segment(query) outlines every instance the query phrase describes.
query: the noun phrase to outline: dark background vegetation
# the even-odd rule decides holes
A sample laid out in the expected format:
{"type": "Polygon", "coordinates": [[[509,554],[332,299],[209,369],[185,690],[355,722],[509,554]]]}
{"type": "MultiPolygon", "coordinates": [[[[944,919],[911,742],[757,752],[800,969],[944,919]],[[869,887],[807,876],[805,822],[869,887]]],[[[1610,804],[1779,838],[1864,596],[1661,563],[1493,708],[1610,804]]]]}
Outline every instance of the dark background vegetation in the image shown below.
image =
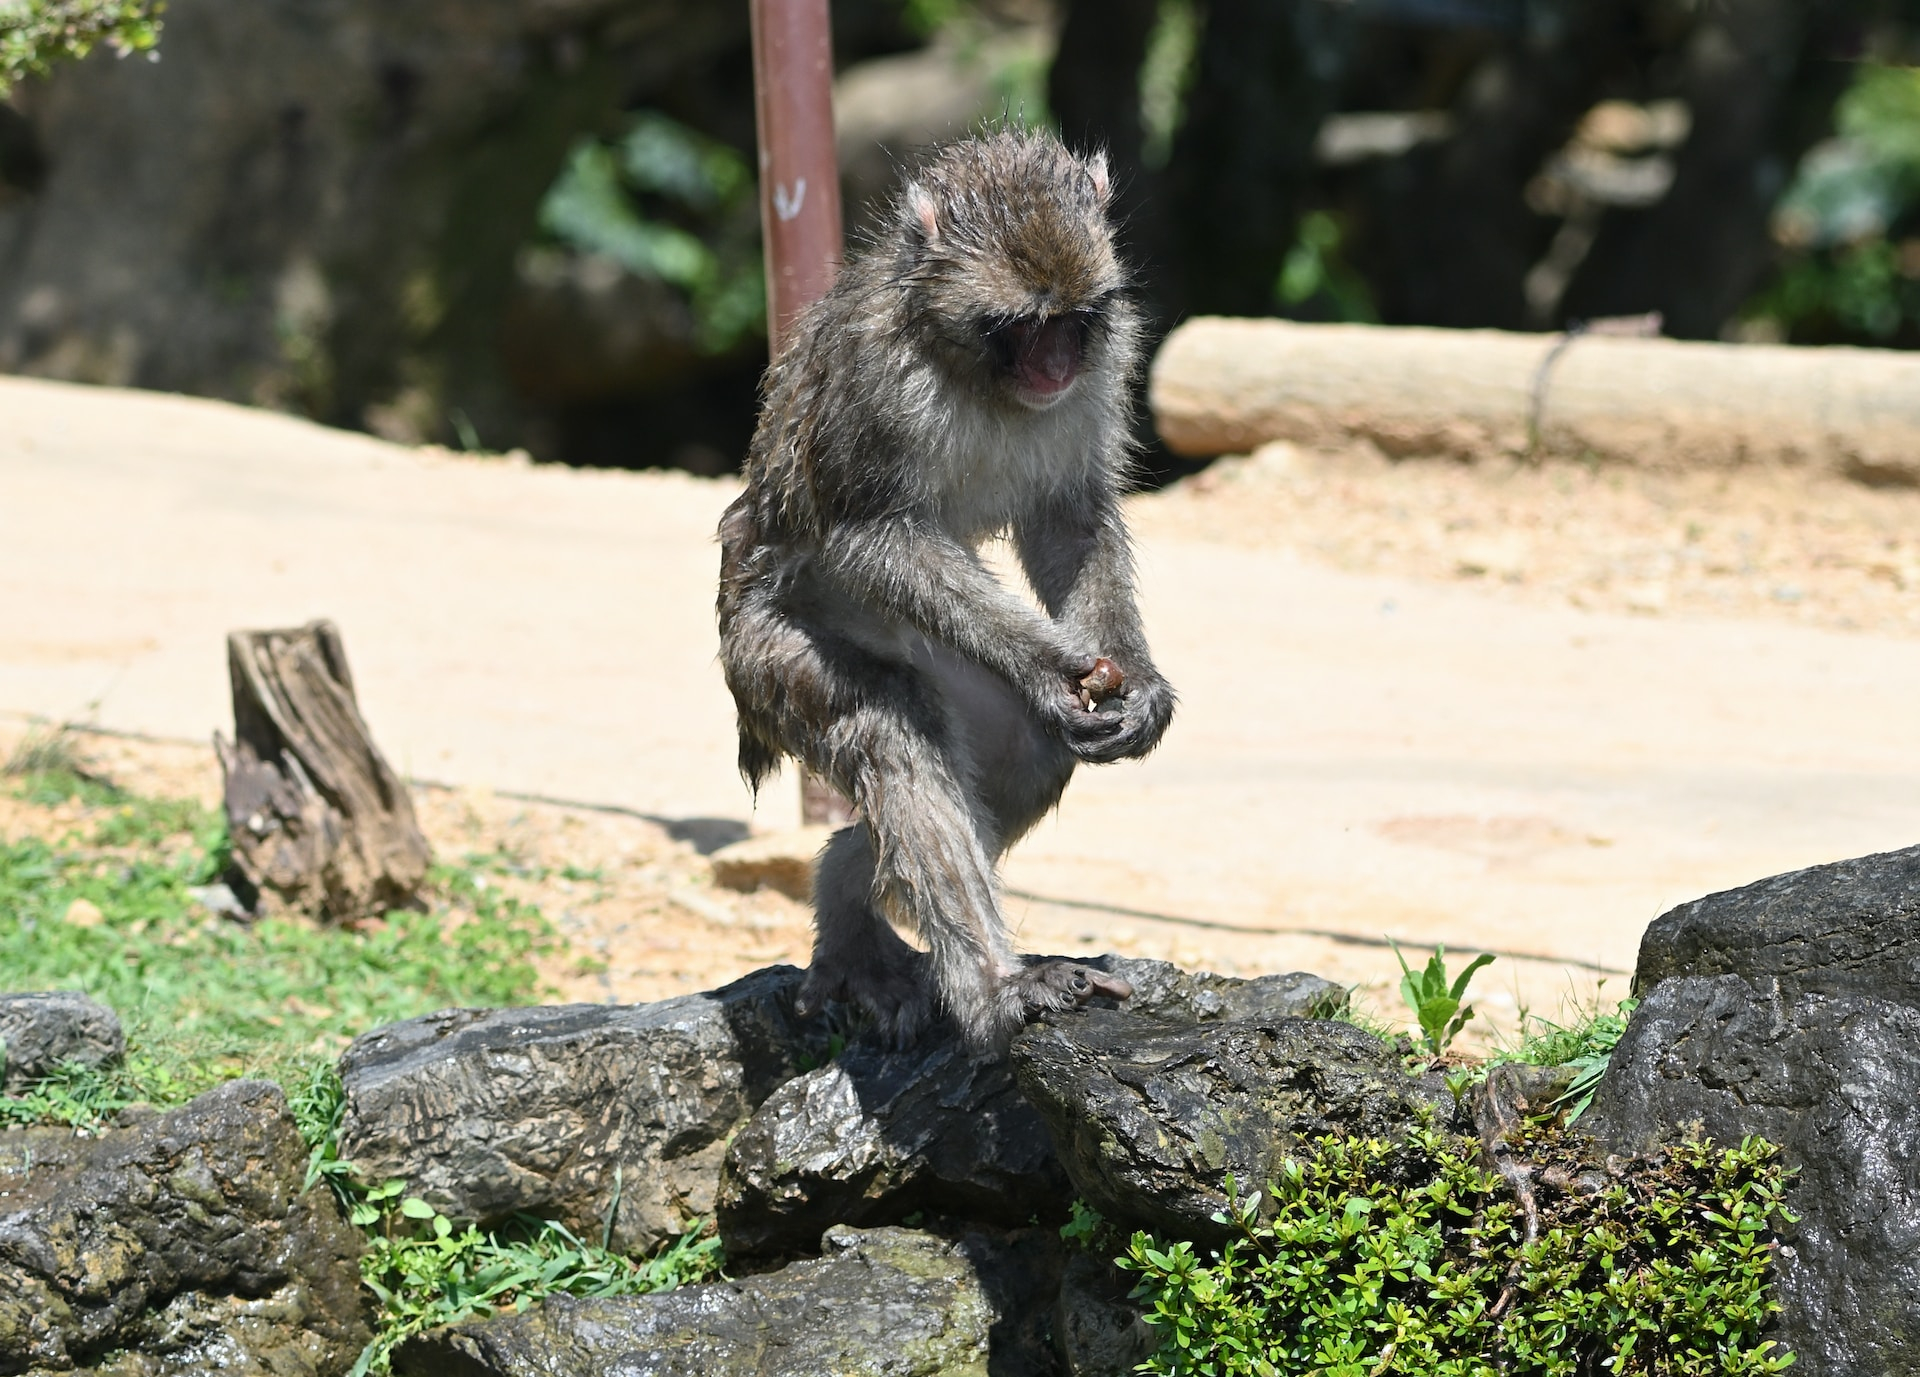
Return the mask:
{"type": "MultiPolygon", "coordinates": [[[[100,11],[144,23],[138,0],[33,0],[0,28],[0,72],[23,74],[0,109],[0,370],[186,391],[286,409],[391,436],[580,463],[728,470],[744,450],[765,352],[746,0],[261,0],[171,0],[155,55],[100,52],[36,76],[18,60],[33,19],[100,11]]],[[[1549,331],[1591,318],[1658,311],[1675,337],[1920,346],[1920,70],[1920,0],[835,0],[842,187],[853,233],[913,148],[996,116],[1051,121],[1073,142],[1110,148],[1144,298],[1159,329],[1199,312],[1549,331]]]]}

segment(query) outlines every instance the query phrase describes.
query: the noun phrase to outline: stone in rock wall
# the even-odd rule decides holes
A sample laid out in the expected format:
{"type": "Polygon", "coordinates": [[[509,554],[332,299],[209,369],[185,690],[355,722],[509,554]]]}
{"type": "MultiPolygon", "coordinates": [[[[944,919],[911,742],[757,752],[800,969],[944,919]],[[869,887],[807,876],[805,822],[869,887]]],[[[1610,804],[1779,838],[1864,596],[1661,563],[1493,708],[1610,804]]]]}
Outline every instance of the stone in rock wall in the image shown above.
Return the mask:
{"type": "MultiPolygon", "coordinates": [[[[1034,1220],[1061,1221],[1072,1193],[1044,1123],[1015,1082],[1008,1062],[974,1060],[950,1033],[932,1036],[905,1053],[861,1045],[780,1088],[760,1107],[729,1149],[718,1199],[718,1225],[730,1251],[739,1254],[792,1253],[810,1248],[829,1224],[894,1224],[921,1210],[1012,1226],[1034,1220]]],[[[1124,1007],[1166,1022],[1189,1023],[1258,1016],[1277,1017],[1332,1011],[1347,998],[1344,988],[1303,972],[1243,979],[1185,971],[1167,962],[1108,955],[1089,963],[1127,979],[1136,991],[1124,1007]]]]}
{"type": "Polygon", "coordinates": [[[359,1281],[360,1236],[341,1217],[333,1194],[323,1187],[303,1192],[307,1153],[277,1085],[239,1080],[219,1087],[180,1108],[91,1138],[46,1128],[0,1132],[0,1373],[63,1371],[104,1363],[102,1370],[133,1377],[183,1377],[213,1371],[261,1377],[340,1377],[369,1340],[370,1299],[359,1281]]]}
{"type": "Polygon", "coordinates": [[[1078,1251],[1065,1264],[1053,1318],[1053,1332],[1065,1377],[1127,1377],[1155,1351],[1159,1338],[1143,1319],[1140,1305],[1128,1298],[1133,1280],[1104,1257],[1078,1251]]]}
{"type": "Polygon", "coordinates": [[[826,1054],[826,1027],[795,1019],[790,1010],[801,972],[773,966],[714,991],[637,1006],[572,1005],[500,1010],[450,1010],[382,1028],[355,1040],[339,1063],[346,1099],[339,1151],[370,1180],[405,1178],[410,1191],[452,1218],[495,1225],[522,1210],[560,1221],[583,1235],[598,1238],[611,1212],[615,1247],[648,1250],[677,1234],[692,1217],[710,1215],[726,1139],[774,1089],[826,1054]]]}
{"type": "Polygon", "coordinates": [[[762,1104],[728,1149],[718,1199],[718,1222],[730,1254],[780,1254],[806,1250],[835,1222],[859,1225],[897,1222],[918,1209],[1006,1225],[1062,1219],[1071,1191],[1040,1117],[1021,1093],[1006,1062],[975,1060],[953,1035],[942,1035],[903,1052],[861,1044],[783,1086],[762,1104]]]}
{"type": "Polygon", "coordinates": [[[1345,1007],[1349,996],[1345,987],[1306,972],[1270,974],[1247,979],[1185,970],[1167,961],[1108,955],[1089,963],[1129,981],[1135,993],[1123,1003],[1102,1002],[1132,1013],[1182,1023],[1256,1018],[1327,1017],[1345,1007]]]}
{"type": "Polygon", "coordinates": [[[397,1377],[547,1377],[561,1373],[645,1374],[649,1377],[701,1377],[721,1373],[752,1373],[759,1377],[985,1377],[1037,1377],[1051,1370],[1051,1357],[1037,1341],[1036,1316],[1044,1316],[1058,1279],[1056,1250],[1040,1231],[1005,1239],[974,1232],[954,1241],[896,1227],[865,1231],[835,1227],[822,1241],[822,1257],[791,1264],[780,1271],[679,1289],[662,1295],[580,1300],[554,1296],[532,1311],[437,1329],[404,1344],[393,1360],[397,1377]]]}
{"type": "Polygon", "coordinates": [[[1352,1025],[1325,1019],[1277,1018],[1179,1025],[1127,1013],[1091,1010],[1029,1029],[1012,1044],[1013,1065],[1020,1084],[1046,1121],[1077,1195],[1118,1224],[1151,1228],[1174,1237],[1205,1241],[1225,1236],[1211,1216],[1225,1205],[1226,1176],[1232,1174],[1242,1192],[1261,1189],[1288,1155],[1310,1150],[1312,1139],[1331,1132],[1390,1138],[1401,1136],[1421,1112],[1449,1125],[1457,1109],[1441,1077],[1410,1078],[1390,1045],[1352,1025]]]}
{"type": "Polygon", "coordinates": [[[1780,1341],[1800,1356],[1794,1371],[1812,1377],[1920,1375],[1920,847],[1785,874],[1680,906],[1653,922],[1643,939],[1634,986],[1641,997],[1594,1103],[1593,1129],[1624,1151],[1697,1123],[1714,1141],[1731,1144],[1753,1133],[1779,1144],[1800,1174],[1788,1200],[1801,1219],[1779,1260],[1780,1341]]]}
{"type": "Polygon", "coordinates": [[[15,1093],[69,1061],[97,1067],[116,1064],[124,1057],[125,1041],[121,1025],[114,1011],[77,991],[0,994],[0,1093],[15,1093]]]}

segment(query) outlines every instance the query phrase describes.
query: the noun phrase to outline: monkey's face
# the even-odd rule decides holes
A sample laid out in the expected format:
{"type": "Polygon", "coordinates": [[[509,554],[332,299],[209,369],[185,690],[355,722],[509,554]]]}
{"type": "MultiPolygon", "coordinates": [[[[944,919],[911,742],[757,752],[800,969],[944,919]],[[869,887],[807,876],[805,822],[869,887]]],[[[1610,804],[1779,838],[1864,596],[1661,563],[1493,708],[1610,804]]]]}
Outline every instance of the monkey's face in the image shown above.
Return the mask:
{"type": "Polygon", "coordinates": [[[1113,359],[1117,339],[1126,339],[1123,277],[1107,217],[1109,190],[1104,158],[1078,159],[1047,134],[1004,131],[944,149],[906,189],[899,208],[907,273],[919,320],[930,328],[955,372],[971,379],[974,388],[1031,411],[1052,409],[1102,375],[1124,374],[1130,363],[1113,359]]]}

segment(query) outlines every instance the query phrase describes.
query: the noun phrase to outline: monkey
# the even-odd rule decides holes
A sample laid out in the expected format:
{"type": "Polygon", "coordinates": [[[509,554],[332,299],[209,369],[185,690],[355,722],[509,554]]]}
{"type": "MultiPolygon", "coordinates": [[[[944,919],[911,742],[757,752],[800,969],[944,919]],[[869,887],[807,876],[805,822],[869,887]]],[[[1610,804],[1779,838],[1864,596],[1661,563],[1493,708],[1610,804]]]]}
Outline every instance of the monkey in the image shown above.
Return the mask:
{"type": "Polygon", "coordinates": [[[1125,981],[1068,958],[1016,955],[999,909],[997,862],[1057,804],[1076,765],[1145,756],[1167,731],[1176,697],[1150,656],[1136,604],[1131,548],[1118,503],[1132,458],[1129,415],[1142,333],[1108,217],[1112,190],[1104,155],[1076,156],[1049,133],[1006,127],[935,150],[896,194],[884,223],[821,299],[802,311],[766,376],[742,492],[721,518],[720,662],[737,710],[740,770],[754,790],[789,755],[851,799],[857,821],[832,836],[817,861],[813,958],[797,999],[803,1013],[840,999],[866,1009],[880,1034],[906,1046],[944,1013],[975,1052],[994,1055],[1033,1014],[1132,993],[1125,981]],[[993,536],[1008,537],[1034,597],[1023,600],[989,571],[978,551],[993,536]],[[895,926],[920,934],[925,952],[903,940],[895,926]]]}

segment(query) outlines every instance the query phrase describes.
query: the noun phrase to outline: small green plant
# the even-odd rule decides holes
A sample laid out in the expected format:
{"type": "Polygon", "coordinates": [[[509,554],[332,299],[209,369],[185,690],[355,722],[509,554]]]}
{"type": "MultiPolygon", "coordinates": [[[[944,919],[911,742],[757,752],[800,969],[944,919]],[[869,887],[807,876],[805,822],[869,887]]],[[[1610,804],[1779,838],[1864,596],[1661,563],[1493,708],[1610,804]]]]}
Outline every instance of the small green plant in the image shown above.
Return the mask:
{"type": "Polygon", "coordinates": [[[1810,148],[1774,211],[1773,230],[1781,252],[1774,277],[1747,305],[1743,314],[1753,321],[1768,322],[1794,342],[1900,344],[1920,342],[1920,68],[1867,62],[1856,67],[1852,83],[1834,107],[1836,136],[1810,148]]]}
{"type": "Polygon", "coordinates": [[[1078,1199],[1071,1202],[1069,1220],[1059,1228],[1059,1236],[1071,1246],[1085,1250],[1096,1246],[1109,1231],[1110,1225],[1102,1214],[1078,1199]]]}
{"type": "Polygon", "coordinates": [[[1612,1052],[1624,1033],[1637,999],[1620,1000],[1612,1012],[1602,1011],[1597,1002],[1577,1020],[1566,1025],[1522,1015],[1523,1028],[1527,1029],[1518,1046],[1495,1054],[1488,1063],[1517,1062],[1546,1066],[1569,1066],[1575,1068],[1575,1078],[1557,1103],[1567,1111],[1567,1122],[1575,1121],[1589,1108],[1600,1083],[1609,1068],[1612,1052]]]}
{"type": "Polygon", "coordinates": [[[362,1262],[362,1278],[381,1305],[380,1329],[348,1376],[388,1373],[393,1349],[406,1338],[434,1327],[487,1316],[503,1309],[520,1310],[555,1292],[586,1297],[649,1294],[717,1276],[720,1269],[720,1241],[699,1221],[653,1256],[636,1260],[584,1241],[559,1223],[526,1217],[497,1233],[458,1227],[416,1198],[401,1196],[398,1188],[381,1198],[398,1202],[379,1214],[390,1226],[413,1220],[399,1236],[376,1233],[362,1262]]]}
{"type": "Polygon", "coordinates": [[[1471,979],[1478,970],[1494,960],[1493,955],[1483,954],[1475,959],[1449,984],[1444,947],[1437,947],[1425,967],[1417,974],[1406,962],[1395,943],[1393,951],[1403,970],[1402,997],[1414,1015],[1429,1053],[1435,1058],[1443,1055],[1452,1041],[1474,1014],[1473,1006],[1462,1004],[1471,979]]]}
{"type": "MultiPolygon", "coordinates": [[[[1502,1373],[1567,1377],[1605,1371],[1616,1377],[1702,1377],[1779,1372],[1794,1360],[1760,1333],[1779,1305],[1769,1294],[1774,1228],[1794,1218],[1782,1202],[1789,1176],[1771,1146],[1753,1138],[1725,1151],[1698,1140],[1671,1146],[1590,1196],[1566,1194],[1547,1203],[1538,1240],[1526,1244],[1517,1207],[1500,1178],[1479,1166],[1475,1141],[1420,1127],[1402,1145],[1326,1136],[1308,1157],[1289,1160],[1269,1188],[1271,1213],[1263,1219],[1261,1195],[1233,1196],[1217,1219],[1235,1236],[1205,1259],[1188,1243],[1136,1233],[1118,1264],[1141,1277],[1137,1291],[1162,1342],[1144,1369],[1168,1377],[1371,1377],[1390,1372],[1476,1377],[1502,1373]]],[[[1532,1155],[1556,1156],[1567,1150],[1556,1124],[1540,1120],[1522,1145],[1532,1155]]]]}
{"type": "Polygon", "coordinates": [[[5,99],[18,80],[47,73],[58,62],[82,59],[98,46],[105,45],[121,55],[152,50],[159,40],[163,0],[8,0],[0,5],[0,99],[5,99]]]}

